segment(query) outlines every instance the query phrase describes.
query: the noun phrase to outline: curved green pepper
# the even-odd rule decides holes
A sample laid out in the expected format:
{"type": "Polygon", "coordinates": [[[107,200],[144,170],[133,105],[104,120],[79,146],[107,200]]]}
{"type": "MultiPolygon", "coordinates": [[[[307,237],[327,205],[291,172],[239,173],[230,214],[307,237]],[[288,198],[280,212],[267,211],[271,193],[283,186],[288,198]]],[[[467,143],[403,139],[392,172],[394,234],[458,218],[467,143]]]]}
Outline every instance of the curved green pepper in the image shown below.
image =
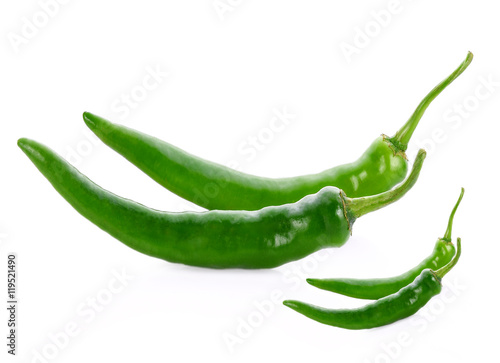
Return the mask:
{"type": "Polygon", "coordinates": [[[355,309],[327,309],[298,301],[292,300],[285,300],[283,304],[311,319],[312,319],[324,324],[347,329],[368,329],[383,326],[405,318],[414,314],[425,305],[434,296],[440,293],[442,288],[441,281],[445,274],[450,271],[457,262],[461,253],[461,241],[459,237],[457,240],[457,251],[453,259],[446,265],[436,271],[429,269],[425,269],[416,277],[414,281],[397,292],[362,307],[355,309]]]}
{"type": "Polygon", "coordinates": [[[278,206],[270,206],[258,211],[218,211],[173,213],[158,211],[115,195],[99,187],[49,148],[33,140],[19,139],[18,145],[53,186],[79,213],[102,229],[128,246],[142,253],[176,263],[215,268],[271,268],[296,260],[325,247],[337,247],[343,245],[349,237],[351,228],[356,218],[389,204],[401,198],[416,183],[425,155],[425,151],[419,151],[411,173],[405,181],[392,190],[375,196],[350,199],[336,187],[325,187],[316,194],[307,196],[295,203],[278,206]]]}
{"type": "Polygon", "coordinates": [[[388,190],[403,180],[407,172],[407,159],[405,153],[409,141],[423,114],[434,98],[467,68],[473,57],[471,52],[454,72],[439,84],[423,99],[407,122],[393,137],[381,136],[374,141],[357,161],[329,169],[317,174],[276,179],[254,176],[199,158],[156,138],[122,126],[114,124],[100,117],[87,112],[83,116],[88,127],[106,144],[119,153],[161,185],[180,196],[192,202],[208,209],[237,210],[255,210],[271,205],[279,205],[295,202],[307,195],[315,193],[325,186],[336,186],[352,197],[358,197],[378,194],[388,190]]]}

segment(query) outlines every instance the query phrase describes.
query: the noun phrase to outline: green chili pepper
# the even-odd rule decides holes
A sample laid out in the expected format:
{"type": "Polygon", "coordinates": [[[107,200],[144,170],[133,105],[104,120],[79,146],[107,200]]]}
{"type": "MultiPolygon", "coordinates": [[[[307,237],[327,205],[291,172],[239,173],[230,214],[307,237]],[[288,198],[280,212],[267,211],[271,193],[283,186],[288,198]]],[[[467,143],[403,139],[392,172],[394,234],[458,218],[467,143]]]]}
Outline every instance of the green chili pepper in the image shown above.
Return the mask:
{"type": "Polygon", "coordinates": [[[414,314],[428,302],[432,297],[440,293],[442,288],[441,280],[444,276],[457,262],[461,253],[461,239],[457,238],[457,252],[450,262],[436,271],[429,269],[424,269],[413,282],[400,290],[396,293],[385,297],[362,307],[355,309],[340,309],[336,310],[324,308],[293,300],[287,300],[282,303],[287,306],[296,311],[312,319],[324,324],[349,329],[368,329],[383,326],[405,318],[414,314]]]}
{"type": "Polygon", "coordinates": [[[169,261],[191,265],[216,268],[272,268],[303,257],[320,249],[328,247],[337,247],[343,245],[349,237],[351,228],[356,218],[389,204],[401,198],[416,182],[426,154],[424,150],[419,150],[411,173],[405,181],[390,191],[374,196],[350,199],[339,188],[325,187],[315,194],[307,196],[293,204],[266,207],[258,211],[218,211],[171,213],[154,210],[106,191],[91,181],[61,157],[44,145],[28,139],[19,139],[18,144],[39,170],[51,183],[56,190],[82,215],[102,229],[128,246],[142,253],[169,261]]]}
{"type": "Polygon", "coordinates": [[[87,112],[83,115],[87,126],[106,144],[127,159],[161,185],[180,196],[207,209],[236,210],[256,210],[271,205],[279,205],[295,202],[307,195],[315,193],[325,186],[336,186],[351,197],[358,197],[378,194],[388,190],[403,180],[407,172],[407,159],[405,153],[409,141],[423,114],[435,97],[439,94],[466,69],[474,56],[469,52],[462,64],[447,78],[439,84],[423,99],[407,122],[393,137],[381,136],[377,138],[357,161],[329,169],[317,174],[277,179],[252,176],[197,157],[156,138],[110,122],[102,118],[87,112]]]}
{"type": "Polygon", "coordinates": [[[409,284],[425,269],[438,269],[449,263],[455,254],[455,248],[451,241],[451,236],[453,220],[456,211],[462,199],[465,190],[462,188],[459,198],[450,215],[447,228],[443,238],[439,238],[436,243],[432,254],[422,261],[419,265],[403,274],[398,276],[389,278],[367,279],[307,279],[308,283],[316,287],[348,296],[363,299],[379,299],[385,296],[395,293],[405,286],[409,284]]]}

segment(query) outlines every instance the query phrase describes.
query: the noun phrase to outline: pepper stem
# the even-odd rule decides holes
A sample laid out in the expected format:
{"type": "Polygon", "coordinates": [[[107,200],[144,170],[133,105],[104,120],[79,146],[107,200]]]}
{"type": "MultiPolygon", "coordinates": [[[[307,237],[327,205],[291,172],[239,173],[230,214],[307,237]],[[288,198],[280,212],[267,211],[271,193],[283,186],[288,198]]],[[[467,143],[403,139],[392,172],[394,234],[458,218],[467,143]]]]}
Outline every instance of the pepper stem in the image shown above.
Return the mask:
{"type": "Polygon", "coordinates": [[[437,277],[441,279],[455,266],[459,259],[461,254],[461,238],[457,238],[457,249],[455,255],[451,261],[447,264],[436,271],[434,272],[437,277]]]}
{"type": "Polygon", "coordinates": [[[413,186],[417,180],[425,158],[426,154],[425,150],[420,149],[416,157],[410,174],[405,181],[401,183],[391,190],[376,195],[357,198],[345,198],[345,202],[347,207],[348,213],[355,219],[370,212],[377,210],[398,200],[406,194],[413,186]]]}
{"type": "Polygon", "coordinates": [[[420,103],[414,112],[405,124],[396,133],[392,138],[388,139],[394,146],[403,151],[406,151],[407,147],[412,135],[425,111],[432,101],[450,84],[466,69],[473,59],[473,54],[469,51],[466,58],[458,68],[444,80],[431,90],[427,95],[420,103]]]}
{"type": "Polygon", "coordinates": [[[457,209],[463,197],[464,193],[464,188],[461,188],[461,193],[457,202],[453,209],[449,218],[448,225],[445,234],[442,239],[443,240],[447,242],[451,242],[451,238],[453,221],[454,216],[457,209]]]}

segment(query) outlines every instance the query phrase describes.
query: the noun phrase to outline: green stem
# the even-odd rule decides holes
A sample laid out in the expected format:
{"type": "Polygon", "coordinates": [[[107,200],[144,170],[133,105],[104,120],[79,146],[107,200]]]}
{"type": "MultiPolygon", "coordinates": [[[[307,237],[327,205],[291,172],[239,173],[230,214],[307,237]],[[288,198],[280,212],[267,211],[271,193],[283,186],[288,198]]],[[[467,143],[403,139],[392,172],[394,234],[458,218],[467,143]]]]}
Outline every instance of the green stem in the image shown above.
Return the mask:
{"type": "Polygon", "coordinates": [[[466,69],[473,59],[473,54],[469,51],[466,58],[458,68],[444,80],[431,90],[427,96],[423,99],[409,119],[398,132],[391,138],[389,140],[394,146],[403,151],[406,151],[407,147],[412,135],[425,111],[432,101],[450,84],[466,69]]]}
{"type": "Polygon", "coordinates": [[[457,238],[457,249],[455,255],[451,261],[447,264],[436,271],[435,270],[435,275],[439,278],[441,279],[455,266],[459,259],[461,254],[461,238],[457,238]]]}
{"type": "Polygon", "coordinates": [[[463,197],[464,193],[464,188],[461,188],[461,193],[457,202],[453,209],[449,218],[448,225],[445,234],[442,239],[443,240],[447,242],[451,242],[451,238],[453,221],[455,213],[463,197]]]}
{"type": "Polygon", "coordinates": [[[372,196],[356,198],[345,198],[345,202],[347,207],[348,213],[352,215],[352,217],[357,218],[368,213],[379,209],[398,200],[406,194],[410,190],[417,180],[424,160],[426,156],[425,150],[420,149],[416,157],[410,174],[404,182],[398,185],[394,189],[372,196]]]}

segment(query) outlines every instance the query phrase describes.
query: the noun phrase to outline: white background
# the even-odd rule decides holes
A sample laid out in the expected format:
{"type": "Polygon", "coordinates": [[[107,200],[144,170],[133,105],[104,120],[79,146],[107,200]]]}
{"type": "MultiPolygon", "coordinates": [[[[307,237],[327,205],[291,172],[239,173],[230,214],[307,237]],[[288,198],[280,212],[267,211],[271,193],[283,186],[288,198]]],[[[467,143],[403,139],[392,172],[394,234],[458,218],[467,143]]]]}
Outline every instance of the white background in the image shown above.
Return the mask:
{"type": "MultiPolygon", "coordinates": [[[[41,362],[35,355],[42,354],[46,362],[133,361],[191,361],[378,362],[467,361],[498,357],[498,260],[500,253],[498,233],[498,171],[497,146],[500,133],[500,61],[498,8],[493,1],[289,1],[219,1],[229,8],[216,10],[211,0],[189,2],[173,1],[72,1],[44,6],[50,0],[2,2],[0,13],[2,32],[0,65],[2,125],[0,145],[2,168],[0,231],[1,271],[6,271],[7,252],[18,253],[20,320],[18,355],[10,361],[41,362]],[[416,131],[408,152],[411,161],[420,146],[429,151],[418,184],[401,201],[355,222],[352,239],[344,246],[272,270],[252,271],[219,271],[181,266],[148,257],[129,249],[81,217],[58,195],[15,144],[19,137],[34,138],[69,158],[80,170],[104,188],[157,209],[179,211],[198,208],[167,191],[89,134],[80,114],[86,110],[163,139],[194,154],[223,164],[238,163],[240,171],[276,177],[313,173],[357,158],[380,133],[393,134],[406,120],[424,95],[458,66],[470,49],[476,57],[468,69],[432,103],[416,131]],[[280,305],[285,297],[334,308],[362,306],[364,302],[309,287],[304,277],[379,277],[396,275],[414,266],[432,251],[436,238],[443,235],[449,213],[463,186],[467,192],[456,217],[453,237],[462,236],[463,252],[461,261],[445,280],[445,293],[435,299],[417,316],[385,327],[366,331],[349,331],[318,324],[280,305]],[[296,115],[288,127],[272,135],[253,158],[242,152],[249,137],[265,134],[276,108],[296,115]],[[140,85],[152,68],[164,73],[149,91],[141,94],[140,85]],[[121,96],[133,94],[138,103],[124,111],[121,96]],[[113,276],[124,271],[135,278],[120,285],[113,276]],[[346,57],[341,44],[358,45],[356,53],[346,57]],[[88,304],[97,296],[102,303],[93,310],[88,304]],[[65,339],[68,323],[77,333],[65,339]],[[480,85],[489,79],[494,81],[490,91],[480,85]],[[268,312],[264,318],[255,305],[264,305],[268,312]],[[361,44],[359,32],[371,34],[361,44]],[[226,342],[229,336],[240,340],[231,345],[226,342]],[[121,290],[110,294],[109,283],[121,290]],[[453,107],[467,110],[459,117],[453,107]],[[277,304],[268,302],[277,294],[277,304]]],[[[2,307],[0,326],[4,338],[7,315],[2,307]]],[[[6,277],[0,277],[3,301],[6,277]]],[[[8,354],[2,337],[2,361],[8,354]]]]}

